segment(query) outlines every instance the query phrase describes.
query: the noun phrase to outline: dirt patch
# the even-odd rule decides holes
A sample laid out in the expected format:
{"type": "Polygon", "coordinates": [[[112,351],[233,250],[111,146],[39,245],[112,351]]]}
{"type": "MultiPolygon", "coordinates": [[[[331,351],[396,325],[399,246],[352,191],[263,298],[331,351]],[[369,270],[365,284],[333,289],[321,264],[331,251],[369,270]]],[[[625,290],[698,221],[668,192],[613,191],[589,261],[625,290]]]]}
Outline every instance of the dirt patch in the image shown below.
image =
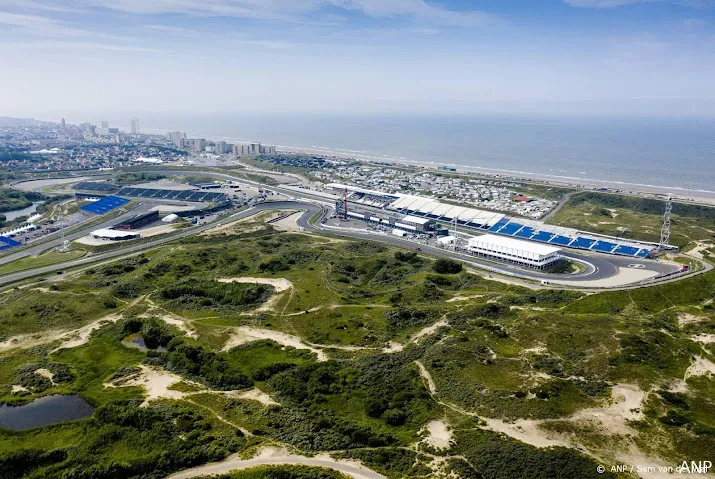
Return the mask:
{"type": "Polygon", "coordinates": [[[256,401],[264,405],[279,405],[280,403],[276,402],[270,395],[260,390],[260,389],[255,388],[248,391],[235,391],[227,392],[226,394],[237,399],[248,400],[256,401]]]}
{"type": "MultiPolygon", "coordinates": [[[[159,368],[154,368],[144,365],[139,366],[140,371],[134,374],[126,376],[117,380],[104,384],[105,387],[129,387],[136,386],[144,388],[146,393],[146,398],[141,406],[146,406],[150,401],[160,399],[181,399],[188,395],[188,393],[169,389],[169,387],[183,380],[183,378],[175,374],[159,368]]],[[[193,383],[198,386],[203,388],[203,386],[193,383]]]]}
{"type": "Polygon", "coordinates": [[[698,342],[704,344],[710,344],[715,343],[715,334],[702,333],[694,336],[691,338],[693,341],[698,342]]]}
{"type": "Polygon", "coordinates": [[[448,303],[461,301],[465,301],[473,299],[483,298],[485,296],[480,294],[479,295],[465,296],[456,296],[445,301],[446,302],[448,303]]]}
{"type": "Polygon", "coordinates": [[[684,379],[686,380],[690,377],[695,376],[701,376],[705,375],[709,377],[715,375],[715,363],[706,358],[699,356],[695,356],[694,361],[691,365],[686,371],[684,379]]]}
{"type": "Polygon", "coordinates": [[[303,342],[299,337],[276,331],[266,329],[243,326],[231,328],[232,334],[222,349],[224,352],[236,346],[258,340],[269,339],[285,346],[295,347],[297,349],[306,349],[316,353],[319,361],[327,361],[328,357],[323,350],[309,345],[303,342]]]}
{"type": "Polygon", "coordinates": [[[568,443],[564,441],[553,439],[540,426],[544,421],[522,419],[509,423],[496,419],[485,419],[486,425],[485,429],[501,433],[518,440],[536,447],[544,447],[559,446],[570,447],[568,443]]]}
{"type": "Polygon", "coordinates": [[[31,392],[26,388],[20,385],[12,385],[11,388],[11,393],[14,394],[27,392],[31,392]]]}
{"type": "Polygon", "coordinates": [[[569,419],[576,422],[586,422],[602,430],[604,434],[614,434],[627,435],[634,432],[626,422],[640,419],[642,416],[641,408],[646,394],[636,385],[623,384],[617,384],[612,389],[612,402],[607,408],[592,408],[581,410],[569,419]]]}
{"type": "Polygon", "coordinates": [[[47,369],[43,368],[41,368],[34,371],[34,374],[48,379],[54,385],[56,384],[54,380],[54,374],[47,369]]]}
{"type": "Polygon", "coordinates": [[[447,449],[451,447],[452,443],[452,432],[445,421],[441,420],[433,420],[424,426],[421,432],[426,435],[424,441],[427,445],[437,449],[447,449]]]}
{"type": "Polygon", "coordinates": [[[708,320],[708,317],[699,316],[684,312],[677,313],[678,320],[678,324],[681,328],[689,324],[695,324],[703,322],[708,320]]]}

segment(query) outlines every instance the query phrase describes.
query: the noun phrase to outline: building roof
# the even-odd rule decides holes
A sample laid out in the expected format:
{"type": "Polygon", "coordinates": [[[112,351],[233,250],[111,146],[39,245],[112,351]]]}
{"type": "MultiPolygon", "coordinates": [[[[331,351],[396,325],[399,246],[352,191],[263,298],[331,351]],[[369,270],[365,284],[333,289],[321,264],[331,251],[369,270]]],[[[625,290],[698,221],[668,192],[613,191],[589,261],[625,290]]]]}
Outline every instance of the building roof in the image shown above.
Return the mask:
{"type": "Polygon", "coordinates": [[[414,224],[418,224],[423,225],[428,223],[433,220],[429,219],[431,218],[418,217],[410,215],[406,215],[402,220],[402,221],[409,222],[414,224]]]}
{"type": "Polygon", "coordinates": [[[130,236],[137,236],[138,234],[137,232],[125,231],[119,231],[106,228],[102,228],[104,229],[99,229],[91,232],[91,236],[101,237],[106,238],[122,238],[130,236]]]}
{"type": "Polygon", "coordinates": [[[475,237],[469,240],[470,245],[474,242],[486,243],[497,247],[498,248],[507,248],[542,256],[546,256],[560,251],[560,249],[552,246],[498,235],[487,234],[475,237]]]}

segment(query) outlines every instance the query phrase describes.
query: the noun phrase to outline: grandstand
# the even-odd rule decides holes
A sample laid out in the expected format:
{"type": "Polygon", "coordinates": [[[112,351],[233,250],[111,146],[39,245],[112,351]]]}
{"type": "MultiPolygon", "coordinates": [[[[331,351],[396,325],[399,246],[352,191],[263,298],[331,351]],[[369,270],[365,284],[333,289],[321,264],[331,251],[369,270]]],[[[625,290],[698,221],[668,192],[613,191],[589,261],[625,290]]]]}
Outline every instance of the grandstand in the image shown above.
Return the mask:
{"type": "Polygon", "coordinates": [[[115,194],[118,196],[131,197],[147,199],[157,199],[181,201],[196,202],[208,202],[221,203],[226,202],[230,199],[225,193],[211,192],[203,190],[170,190],[126,187],[120,190],[115,194]]]}
{"type": "Polygon", "coordinates": [[[0,251],[15,247],[21,245],[21,243],[9,238],[5,236],[0,236],[0,251]]]}
{"type": "Polygon", "coordinates": [[[505,218],[489,228],[489,232],[553,245],[617,255],[645,258],[653,251],[653,247],[645,245],[617,240],[607,240],[583,234],[575,230],[550,226],[535,222],[528,222],[524,220],[513,220],[505,218]]]}
{"type": "Polygon", "coordinates": [[[460,225],[475,228],[487,228],[499,223],[504,218],[503,214],[486,211],[468,207],[458,206],[442,203],[436,200],[415,196],[403,195],[387,207],[390,209],[397,210],[409,215],[426,217],[437,221],[452,222],[456,219],[457,224],[460,225]]]}
{"type": "Polygon", "coordinates": [[[91,213],[101,215],[113,210],[130,202],[129,200],[115,196],[108,196],[81,207],[81,210],[91,213]]]}

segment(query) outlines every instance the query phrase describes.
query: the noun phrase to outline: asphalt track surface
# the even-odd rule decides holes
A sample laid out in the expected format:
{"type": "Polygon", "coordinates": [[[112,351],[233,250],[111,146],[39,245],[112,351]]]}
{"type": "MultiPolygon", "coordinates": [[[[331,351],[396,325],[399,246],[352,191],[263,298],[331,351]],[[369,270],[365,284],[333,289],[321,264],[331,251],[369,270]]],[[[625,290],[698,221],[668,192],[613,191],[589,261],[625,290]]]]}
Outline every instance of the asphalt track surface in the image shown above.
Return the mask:
{"type": "MultiPolygon", "coordinates": [[[[192,228],[148,242],[55,265],[20,272],[0,277],[0,287],[35,276],[53,273],[67,269],[136,253],[160,246],[170,241],[197,234],[223,224],[252,216],[262,211],[281,209],[305,210],[297,220],[297,224],[305,230],[322,234],[326,233],[355,239],[375,241],[390,245],[412,249],[418,247],[424,252],[461,261],[474,266],[500,273],[538,281],[570,280],[576,287],[581,282],[608,278],[618,273],[618,267],[628,267],[636,262],[644,265],[645,269],[661,274],[673,271],[674,266],[660,263],[650,260],[644,261],[618,257],[607,257],[569,252],[563,255],[587,265],[587,270],[579,274],[567,275],[560,275],[527,270],[514,266],[498,264],[456,252],[425,245],[419,245],[395,236],[358,231],[352,231],[341,229],[326,229],[309,224],[309,219],[317,213],[323,214],[328,211],[315,204],[296,201],[274,201],[260,204],[221,219],[219,221],[192,228]]],[[[46,243],[40,246],[45,250],[51,243],[46,243]]]]}

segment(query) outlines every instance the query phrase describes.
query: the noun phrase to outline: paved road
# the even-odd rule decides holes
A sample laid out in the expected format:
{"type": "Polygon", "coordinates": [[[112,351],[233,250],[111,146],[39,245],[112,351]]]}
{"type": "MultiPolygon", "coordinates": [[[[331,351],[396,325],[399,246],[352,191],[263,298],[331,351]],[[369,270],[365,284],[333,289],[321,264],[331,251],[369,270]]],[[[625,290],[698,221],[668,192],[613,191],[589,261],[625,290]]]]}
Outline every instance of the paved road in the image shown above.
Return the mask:
{"type": "MultiPolygon", "coordinates": [[[[581,281],[588,281],[608,278],[618,273],[618,267],[626,267],[634,262],[634,259],[569,252],[564,255],[591,265],[587,271],[573,275],[561,275],[528,271],[514,266],[500,265],[463,254],[426,245],[417,245],[413,242],[394,236],[352,231],[316,228],[307,222],[313,215],[325,211],[315,204],[293,201],[278,201],[259,204],[251,208],[241,211],[216,222],[184,230],[179,233],[163,237],[159,239],[109,252],[79,259],[65,263],[0,277],[0,286],[38,275],[51,273],[95,262],[135,253],[162,245],[170,241],[199,233],[227,222],[248,217],[265,210],[278,209],[301,209],[306,211],[298,218],[298,225],[309,231],[332,234],[355,239],[371,240],[400,247],[413,248],[419,246],[422,251],[436,255],[462,261],[468,264],[495,272],[535,280],[572,280],[575,286],[581,281]]],[[[650,260],[636,260],[647,269],[661,274],[672,271],[675,267],[650,260]]]]}
{"type": "Polygon", "coordinates": [[[261,466],[282,465],[302,465],[328,468],[343,473],[354,479],[385,479],[385,476],[379,474],[371,470],[336,461],[310,458],[298,456],[287,456],[285,457],[272,457],[243,460],[239,458],[234,459],[230,458],[222,462],[200,466],[171,475],[166,479],[187,479],[200,476],[206,476],[220,474],[225,474],[231,471],[261,466]]]}

